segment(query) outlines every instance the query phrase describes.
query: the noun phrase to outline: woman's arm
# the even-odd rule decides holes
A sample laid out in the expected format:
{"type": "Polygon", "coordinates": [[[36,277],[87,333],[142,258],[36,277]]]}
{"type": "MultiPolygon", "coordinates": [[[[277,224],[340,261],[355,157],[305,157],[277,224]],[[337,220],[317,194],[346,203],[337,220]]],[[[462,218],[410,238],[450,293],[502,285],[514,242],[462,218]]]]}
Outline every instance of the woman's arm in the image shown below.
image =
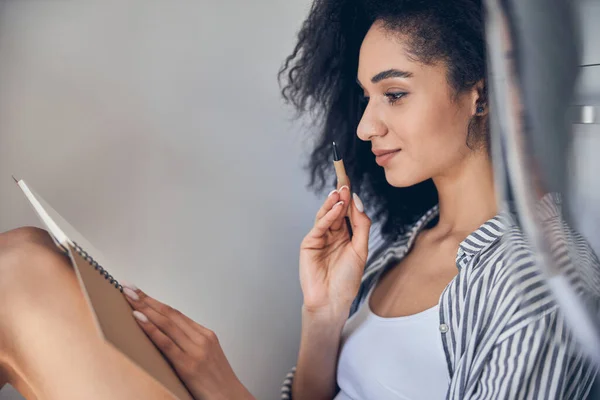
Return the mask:
{"type": "Polygon", "coordinates": [[[311,399],[318,400],[330,400],[335,396],[336,386],[336,367],[342,329],[347,317],[348,313],[315,314],[303,309],[302,314],[302,331],[299,355],[292,386],[292,399],[297,400],[311,399]]]}

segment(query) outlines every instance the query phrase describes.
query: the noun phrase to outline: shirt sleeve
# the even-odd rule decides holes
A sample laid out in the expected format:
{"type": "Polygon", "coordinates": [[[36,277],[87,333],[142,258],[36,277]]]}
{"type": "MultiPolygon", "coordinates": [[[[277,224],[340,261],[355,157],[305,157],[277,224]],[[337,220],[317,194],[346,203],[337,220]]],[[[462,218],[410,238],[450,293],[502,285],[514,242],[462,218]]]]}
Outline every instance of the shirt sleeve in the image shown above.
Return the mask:
{"type": "Polygon", "coordinates": [[[541,400],[586,399],[590,390],[597,370],[581,350],[569,331],[563,319],[556,308],[540,318],[529,323],[501,342],[496,344],[483,368],[478,381],[473,383],[473,391],[461,398],[471,400],[532,399],[541,400]]]}
{"type": "Polygon", "coordinates": [[[292,385],[296,369],[295,365],[287,374],[283,383],[281,390],[281,400],[291,400],[292,398],[292,385]]]}

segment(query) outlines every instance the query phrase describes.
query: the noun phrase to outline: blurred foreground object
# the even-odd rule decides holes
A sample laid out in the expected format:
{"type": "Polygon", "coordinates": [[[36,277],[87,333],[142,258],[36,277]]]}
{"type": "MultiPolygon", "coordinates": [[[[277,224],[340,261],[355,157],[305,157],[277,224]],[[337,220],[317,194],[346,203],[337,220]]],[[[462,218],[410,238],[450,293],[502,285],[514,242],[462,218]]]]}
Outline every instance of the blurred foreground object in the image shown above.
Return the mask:
{"type": "MultiPolygon", "coordinates": [[[[487,34],[489,57],[489,89],[492,109],[492,151],[500,203],[507,204],[517,216],[517,222],[528,239],[540,270],[545,276],[556,301],[563,310],[571,329],[592,359],[600,366],[600,332],[598,325],[600,290],[600,274],[597,258],[584,250],[588,243],[597,249],[598,237],[583,237],[576,231],[579,221],[590,218],[595,219],[600,215],[600,203],[588,209],[572,207],[574,200],[570,182],[577,179],[569,167],[573,149],[573,122],[591,124],[598,123],[598,108],[591,104],[573,108],[574,92],[580,68],[581,39],[575,12],[578,4],[567,0],[486,0],[487,34]],[[548,207],[555,209],[557,214],[549,218],[548,207]]],[[[600,193],[600,186],[588,188],[600,193]]]]}

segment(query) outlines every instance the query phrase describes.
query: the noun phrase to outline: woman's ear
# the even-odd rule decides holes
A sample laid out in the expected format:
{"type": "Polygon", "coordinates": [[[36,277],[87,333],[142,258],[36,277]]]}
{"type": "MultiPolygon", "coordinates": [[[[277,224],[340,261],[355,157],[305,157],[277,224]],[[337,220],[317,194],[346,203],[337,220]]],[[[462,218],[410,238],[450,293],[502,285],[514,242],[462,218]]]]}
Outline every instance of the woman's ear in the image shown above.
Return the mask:
{"type": "Polygon", "coordinates": [[[487,99],[487,92],[486,83],[484,78],[476,83],[473,87],[472,92],[472,110],[473,116],[480,117],[487,115],[489,111],[489,107],[487,99]]]}

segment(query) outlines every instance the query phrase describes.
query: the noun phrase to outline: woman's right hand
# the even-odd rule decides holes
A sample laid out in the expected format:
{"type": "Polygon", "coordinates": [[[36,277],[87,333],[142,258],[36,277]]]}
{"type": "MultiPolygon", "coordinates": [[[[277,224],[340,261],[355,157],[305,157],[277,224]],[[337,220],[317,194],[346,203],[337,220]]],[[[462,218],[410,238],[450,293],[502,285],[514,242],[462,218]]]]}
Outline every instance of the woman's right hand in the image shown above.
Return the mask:
{"type": "Polygon", "coordinates": [[[357,295],[368,254],[368,242],[371,223],[369,218],[364,212],[364,207],[357,195],[351,195],[350,190],[346,185],[330,193],[316,216],[314,226],[302,241],[300,253],[300,278],[304,299],[304,309],[310,313],[324,313],[329,315],[347,312],[352,302],[357,295]],[[350,217],[353,233],[352,240],[349,235],[344,218],[347,212],[350,207],[350,217]]]}

